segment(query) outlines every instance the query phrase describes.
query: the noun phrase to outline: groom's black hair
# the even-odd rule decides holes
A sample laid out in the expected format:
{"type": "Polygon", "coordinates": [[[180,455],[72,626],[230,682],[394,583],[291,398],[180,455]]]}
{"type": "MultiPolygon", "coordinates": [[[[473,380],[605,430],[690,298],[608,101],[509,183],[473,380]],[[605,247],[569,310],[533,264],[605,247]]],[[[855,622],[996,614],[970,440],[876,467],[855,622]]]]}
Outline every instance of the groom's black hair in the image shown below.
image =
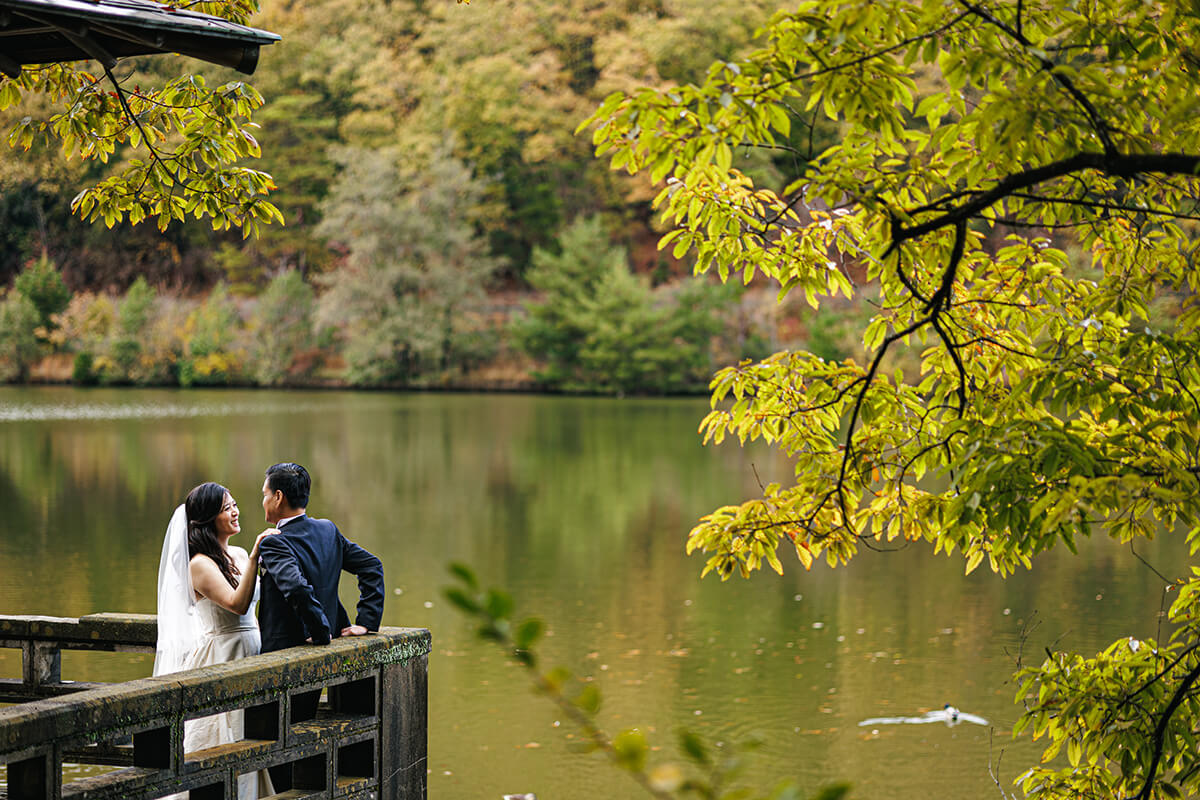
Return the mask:
{"type": "Polygon", "coordinates": [[[270,466],[266,471],[267,486],[273,491],[281,491],[291,508],[296,509],[307,508],[312,480],[304,467],[295,463],[285,462],[270,466]]]}

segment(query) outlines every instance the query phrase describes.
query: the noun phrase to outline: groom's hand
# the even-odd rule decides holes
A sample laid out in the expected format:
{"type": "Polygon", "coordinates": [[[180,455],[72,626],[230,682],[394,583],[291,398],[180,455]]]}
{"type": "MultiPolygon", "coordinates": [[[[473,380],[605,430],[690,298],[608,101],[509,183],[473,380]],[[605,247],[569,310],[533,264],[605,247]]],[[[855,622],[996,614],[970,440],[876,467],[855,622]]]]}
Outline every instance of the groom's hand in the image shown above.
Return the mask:
{"type": "Polygon", "coordinates": [[[342,629],[341,634],[343,636],[360,636],[369,633],[368,629],[360,625],[351,625],[342,629]]]}

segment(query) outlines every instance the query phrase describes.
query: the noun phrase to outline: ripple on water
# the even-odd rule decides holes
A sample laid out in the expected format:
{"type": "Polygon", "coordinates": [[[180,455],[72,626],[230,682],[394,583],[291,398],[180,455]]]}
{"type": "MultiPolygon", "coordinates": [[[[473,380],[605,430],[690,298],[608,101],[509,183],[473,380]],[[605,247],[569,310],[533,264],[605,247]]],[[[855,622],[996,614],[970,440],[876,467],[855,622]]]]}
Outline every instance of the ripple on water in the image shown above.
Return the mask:
{"type": "Polygon", "coordinates": [[[321,408],[315,403],[265,403],[261,402],[233,403],[133,403],[129,402],[111,403],[88,402],[84,403],[62,404],[21,403],[0,405],[0,422],[147,419],[156,419],[243,416],[286,413],[309,413],[321,408]]]}

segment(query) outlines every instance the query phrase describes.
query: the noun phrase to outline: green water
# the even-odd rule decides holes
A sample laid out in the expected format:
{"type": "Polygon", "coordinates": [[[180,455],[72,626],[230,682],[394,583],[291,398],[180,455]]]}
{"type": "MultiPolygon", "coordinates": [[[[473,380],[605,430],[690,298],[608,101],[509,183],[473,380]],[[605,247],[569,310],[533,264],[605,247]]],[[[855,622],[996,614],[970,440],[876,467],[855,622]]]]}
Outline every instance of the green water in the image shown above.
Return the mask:
{"type": "MultiPolygon", "coordinates": [[[[605,699],[600,722],[612,731],[639,725],[656,748],[654,760],[676,760],[675,732],[684,725],[725,747],[754,735],[764,740],[750,773],[761,786],[792,777],[808,792],[835,780],[850,780],[857,798],[995,797],[989,763],[1005,788],[1035,758],[1032,744],[1006,735],[1017,714],[1008,678],[1020,649],[1035,658],[1052,642],[1089,653],[1121,635],[1154,636],[1162,585],[1127,549],[1103,540],[1037,560],[1034,571],[1002,581],[982,569],[964,578],[961,563],[917,547],[886,554],[866,552],[850,568],[803,570],[792,558],[782,579],[769,572],[746,582],[699,581],[702,558],[684,556],[683,539],[697,517],[786,475],[786,465],[767,451],[701,447],[695,431],[707,401],[381,393],[34,389],[0,388],[0,613],[72,616],[99,611],[154,612],[157,562],[166,521],[191,485],[219,480],[240,500],[247,546],[261,521],[257,505],[264,467],[281,459],[302,462],[315,476],[310,513],[331,518],[351,537],[384,559],[388,594],[384,624],[431,628],[429,784],[433,800],[499,798],[503,793],[536,792],[540,798],[638,797],[636,786],[594,756],[572,754],[570,725],[530,690],[520,669],[489,645],[440,596],[449,560],[467,561],[488,584],[509,587],[522,612],[539,614],[549,623],[543,656],[599,683],[605,699]],[[992,720],[996,731],[973,725],[857,726],[866,717],[917,713],[948,702],[992,720]]],[[[149,674],[150,659],[126,654],[67,654],[64,678],[114,680],[149,674]]],[[[1166,536],[1138,550],[1161,571],[1176,575],[1187,563],[1182,545],[1166,536]]],[[[0,677],[20,675],[20,653],[0,649],[0,677]]],[[[352,580],[342,594],[352,604],[352,580]]]]}

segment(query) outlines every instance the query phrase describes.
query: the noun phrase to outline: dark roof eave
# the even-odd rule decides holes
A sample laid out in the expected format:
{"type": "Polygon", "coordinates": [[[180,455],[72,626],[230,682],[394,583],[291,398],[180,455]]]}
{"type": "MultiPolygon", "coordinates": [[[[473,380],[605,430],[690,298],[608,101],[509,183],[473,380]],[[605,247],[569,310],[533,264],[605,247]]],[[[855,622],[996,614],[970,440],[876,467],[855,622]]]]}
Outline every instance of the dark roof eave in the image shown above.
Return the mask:
{"type": "Polygon", "coordinates": [[[252,73],[257,65],[260,46],[278,41],[280,35],[234,23],[214,16],[176,9],[148,0],[0,0],[0,69],[11,76],[19,65],[91,59],[97,59],[109,66],[118,57],[174,52],[236,69],[247,74],[252,73]]]}

